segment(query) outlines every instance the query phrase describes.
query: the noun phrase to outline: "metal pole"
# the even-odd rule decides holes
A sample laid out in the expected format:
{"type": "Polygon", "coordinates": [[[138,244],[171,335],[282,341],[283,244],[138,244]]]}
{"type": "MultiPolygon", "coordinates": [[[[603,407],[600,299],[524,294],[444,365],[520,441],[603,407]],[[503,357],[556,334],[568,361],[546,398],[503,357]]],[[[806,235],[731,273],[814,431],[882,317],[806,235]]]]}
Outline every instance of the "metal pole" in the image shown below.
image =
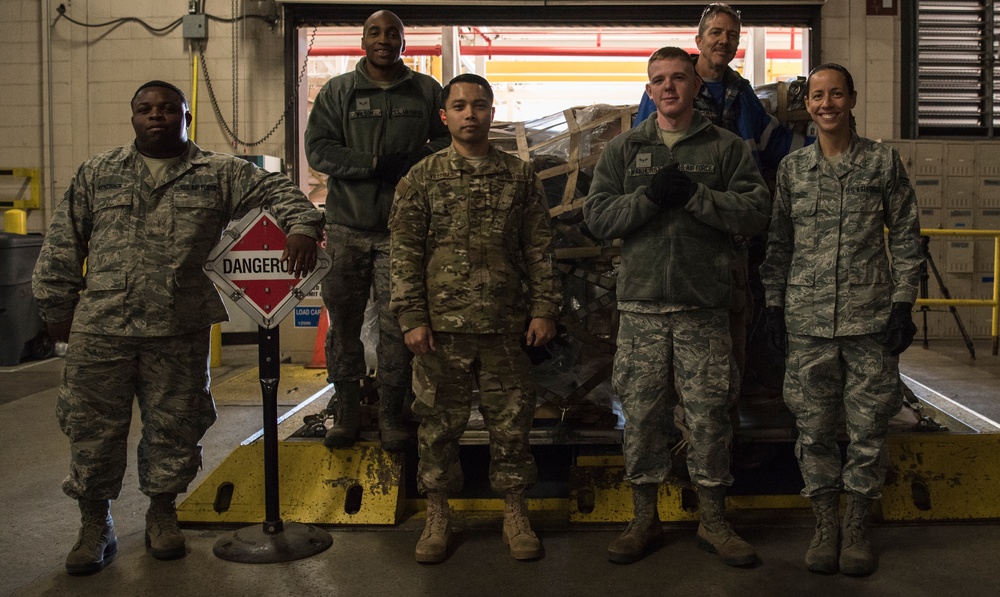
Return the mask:
{"type": "Polygon", "coordinates": [[[332,544],[332,538],[329,533],[311,525],[293,522],[285,523],[280,518],[277,421],[277,392],[280,375],[280,353],[278,327],[268,328],[259,325],[258,337],[259,371],[263,402],[264,473],[265,487],[265,519],[262,524],[248,527],[236,531],[232,537],[223,537],[214,545],[213,552],[218,557],[225,560],[246,563],[271,563],[297,560],[322,552],[332,544]]]}
{"type": "Polygon", "coordinates": [[[283,529],[279,508],[277,417],[277,390],[280,377],[279,349],[279,331],[277,327],[269,329],[259,326],[259,372],[263,402],[265,509],[264,531],[269,534],[280,533],[283,529]]]}

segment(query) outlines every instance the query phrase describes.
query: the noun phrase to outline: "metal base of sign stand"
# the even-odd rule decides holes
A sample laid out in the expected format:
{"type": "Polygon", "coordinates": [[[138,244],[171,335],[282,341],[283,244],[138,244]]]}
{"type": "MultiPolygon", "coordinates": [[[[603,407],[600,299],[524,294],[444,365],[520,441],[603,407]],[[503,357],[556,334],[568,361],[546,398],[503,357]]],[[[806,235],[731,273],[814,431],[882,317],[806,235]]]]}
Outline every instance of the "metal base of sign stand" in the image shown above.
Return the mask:
{"type": "Polygon", "coordinates": [[[277,417],[277,391],[280,374],[279,353],[279,329],[258,326],[259,369],[263,403],[264,474],[265,482],[265,519],[262,525],[244,528],[234,533],[233,537],[220,539],[213,549],[214,554],[221,559],[245,563],[272,563],[296,560],[320,553],[332,545],[332,538],[327,532],[311,526],[298,523],[284,523],[280,518],[278,476],[277,417]]]}
{"type": "Polygon", "coordinates": [[[256,564],[285,562],[306,558],[324,551],[332,545],[332,538],[329,533],[310,525],[295,523],[275,524],[265,523],[244,528],[235,532],[233,536],[220,539],[213,548],[213,553],[221,559],[234,562],[256,564]],[[274,526],[283,527],[273,531],[274,526]]]}

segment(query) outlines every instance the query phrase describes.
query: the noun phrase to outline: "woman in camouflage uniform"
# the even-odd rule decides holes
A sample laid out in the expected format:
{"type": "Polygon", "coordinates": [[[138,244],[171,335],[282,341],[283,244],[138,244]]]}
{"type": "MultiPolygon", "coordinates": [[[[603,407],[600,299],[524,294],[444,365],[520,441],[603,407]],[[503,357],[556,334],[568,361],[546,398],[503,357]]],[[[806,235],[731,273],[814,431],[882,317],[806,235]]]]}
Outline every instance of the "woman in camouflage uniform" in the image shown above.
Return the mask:
{"type": "Polygon", "coordinates": [[[799,435],[795,450],[805,484],[802,494],[810,498],[817,518],[817,531],[805,556],[809,571],[869,575],[875,566],[865,520],[874,499],[879,499],[885,473],[882,456],[890,418],[901,408],[901,394],[898,389],[898,356],[911,342],[916,330],[911,314],[919,277],[919,228],[915,196],[897,151],[890,147],[858,136],[851,128],[851,110],[858,100],[852,77],[843,66],[825,63],[811,72],[806,87],[806,106],[818,130],[817,144],[791,153],[780,165],[762,279],[766,288],[766,322],[770,345],[787,356],[783,397],[796,418],[799,435]],[[846,413],[847,462],[842,464],[837,438],[840,411],[846,413]],[[838,520],[840,492],[847,492],[847,507],[842,529],[838,520]]]}

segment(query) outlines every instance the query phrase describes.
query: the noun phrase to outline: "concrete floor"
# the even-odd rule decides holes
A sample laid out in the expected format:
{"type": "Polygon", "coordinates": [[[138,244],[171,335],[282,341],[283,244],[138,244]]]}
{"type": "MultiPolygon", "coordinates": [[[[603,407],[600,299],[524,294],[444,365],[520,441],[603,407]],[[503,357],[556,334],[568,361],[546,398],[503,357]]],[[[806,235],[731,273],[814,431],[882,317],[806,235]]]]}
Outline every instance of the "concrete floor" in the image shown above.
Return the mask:
{"type": "MultiPolygon", "coordinates": [[[[696,548],[691,524],[668,525],[665,548],[636,564],[618,567],[604,560],[606,545],[621,531],[619,526],[573,528],[558,522],[539,526],[547,556],[538,562],[522,563],[511,559],[499,539],[499,520],[460,520],[452,556],[440,566],[417,565],[411,556],[423,522],[413,519],[391,528],[328,528],[334,545],[323,553],[296,562],[261,565],[238,564],[216,559],[211,550],[217,540],[232,535],[233,529],[186,529],[188,556],[173,562],[157,561],[147,554],[142,541],[146,498],[138,492],[134,465],[128,468],[121,497],[112,505],[120,544],[118,558],[103,572],[89,577],[68,577],[62,565],[76,538],[78,511],[59,489],[68,464],[68,443],[57,427],[54,409],[61,359],[0,369],[0,472],[0,595],[396,595],[460,596],[524,595],[569,596],[610,595],[879,595],[997,595],[996,571],[1000,568],[1000,521],[958,524],[877,525],[872,537],[879,556],[879,571],[865,579],[809,574],[801,562],[812,532],[812,519],[801,513],[736,513],[737,530],[757,548],[762,563],[751,569],[730,568],[696,548]]],[[[1000,358],[989,356],[989,344],[977,345],[977,359],[971,360],[960,342],[932,341],[929,351],[916,346],[903,355],[902,373],[996,421],[1000,421],[1000,358]]],[[[260,428],[260,407],[247,402],[219,405],[219,421],[204,438],[205,466],[193,488],[243,440],[260,428]]],[[[255,352],[237,349],[231,365],[212,371],[217,385],[245,371],[255,352]]],[[[134,417],[131,453],[138,435],[138,417],[134,417]]]]}

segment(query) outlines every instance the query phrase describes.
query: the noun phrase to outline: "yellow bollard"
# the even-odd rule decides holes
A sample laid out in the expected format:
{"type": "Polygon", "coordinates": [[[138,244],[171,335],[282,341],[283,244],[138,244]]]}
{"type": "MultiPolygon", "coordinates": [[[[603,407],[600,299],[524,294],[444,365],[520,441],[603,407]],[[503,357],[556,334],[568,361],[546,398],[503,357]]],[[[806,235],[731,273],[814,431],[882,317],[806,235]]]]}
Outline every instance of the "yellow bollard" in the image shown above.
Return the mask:
{"type": "Polygon", "coordinates": [[[212,325],[211,331],[210,352],[210,367],[218,367],[222,365],[221,344],[222,346],[222,333],[221,324],[217,323],[212,325]]]}
{"type": "Polygon", "coordinates": [[[5,212],[4,217],[4,232],[23,235],[27,235],[26,212],[20,209],[10,209],[5,212]]]}

